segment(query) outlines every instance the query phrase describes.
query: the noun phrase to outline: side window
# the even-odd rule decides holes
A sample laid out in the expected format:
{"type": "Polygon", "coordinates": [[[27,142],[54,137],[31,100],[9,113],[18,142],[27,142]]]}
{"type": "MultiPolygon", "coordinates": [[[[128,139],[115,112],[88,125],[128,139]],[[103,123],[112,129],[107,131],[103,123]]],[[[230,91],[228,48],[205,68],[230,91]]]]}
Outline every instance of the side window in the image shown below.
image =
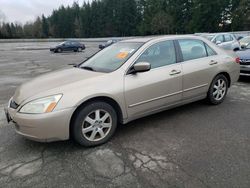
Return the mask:
{"type": "Polygon", "coordinates": [[[68,46],[72,43],[68,41],[64,43],[66,44],[64,45],[68,46]]]}
{"type": "Polygon", "coordinates": [[[178,39],[179,43],[183,57],[183,60],[186,61],[194,59],[196,59],[200,58],[207,57],[207,54],[206,49],[204,45],[204,42],[199,40],[185,39],[181,40],[179,40],[178,39]]]}
{"type": "Polygon", "coordinates": [[[207,51],[207,55],[210,56],[217,55],[217,54],[211,47],[206,44],[205,44],[207,51]]]}
{"type": "Polygon", "coordinates": [[[151,46],[145,51],[143,53],[138,59],[137,62],[148,62],[151,64],[151,68],[155,68],[176,63],[176,58],[175,49],[173,41],[163,41],[165,42],[160,42],[151,46]]]}
{"type": "Polygon", "coordinates": [[[218,35],[215,40],[215,42],[221,41],[219,42],[224,42],[224,38],[223,35],[218,35]]]}
{"type": "Polygon", "coordinates": [[[225,37],[225,42],[229,42],[234,40],[233,39],[231,35],[227,34],[223,36],[225,37]]]}

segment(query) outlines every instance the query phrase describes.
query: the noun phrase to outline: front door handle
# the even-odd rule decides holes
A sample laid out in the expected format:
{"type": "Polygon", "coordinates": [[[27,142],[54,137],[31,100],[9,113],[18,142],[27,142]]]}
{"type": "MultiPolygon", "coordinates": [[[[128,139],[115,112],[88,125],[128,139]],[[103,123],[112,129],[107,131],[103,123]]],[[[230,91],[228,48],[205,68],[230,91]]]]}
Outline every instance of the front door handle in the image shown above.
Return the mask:
{"type": "Polygon", "coordinates": [[[209,64],[210,65],[214,65],[218,64],[218,62],[213,60],[211,60],[209,64]]]}
{"type": "Polygon", "coordinates": [[[179,70],[172,70],[170,73],[171,76],[174,75],[180,74],[182,72],[179,70]]]}

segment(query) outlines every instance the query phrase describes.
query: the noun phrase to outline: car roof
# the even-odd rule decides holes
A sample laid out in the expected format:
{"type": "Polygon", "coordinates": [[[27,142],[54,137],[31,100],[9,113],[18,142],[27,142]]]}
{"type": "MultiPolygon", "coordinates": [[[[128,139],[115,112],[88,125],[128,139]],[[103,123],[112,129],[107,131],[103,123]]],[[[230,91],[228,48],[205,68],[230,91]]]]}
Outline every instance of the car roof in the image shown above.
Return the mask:
{"type": "Polygon", "coordinates": [[[164,35],[160,36],[154,36],[140,37],[129,39],[121,41],[122,42],[140,42],[145,43],[153,40],[166,39],[166,40],[169,39],[181,39],[186,38],[190,39],[188,38],[193,39],[203,39],[199,36],[191,35],[164,35]]]}
{"type": "Polygon", "coordinates": [[[67,40],[63,42],[75,42],[79,43],[79,41],[71,40],[67,40]]]}
{"type": "Polygon", "coordinates": [[[210,36],[215,35],[213,36],[218,35],[226,35],[224,34],[234,35],[231,33],[202,33],[204,34],[200,33],[202,34],[198,34],[202,36],[207,36],[212,35],[210,36]]]}

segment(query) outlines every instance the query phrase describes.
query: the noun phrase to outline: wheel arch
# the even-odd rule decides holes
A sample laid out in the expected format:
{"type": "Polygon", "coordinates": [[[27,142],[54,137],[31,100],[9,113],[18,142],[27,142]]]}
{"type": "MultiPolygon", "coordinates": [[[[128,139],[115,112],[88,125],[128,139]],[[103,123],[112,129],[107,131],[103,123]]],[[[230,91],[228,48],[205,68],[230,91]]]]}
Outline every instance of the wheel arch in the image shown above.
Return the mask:
{"type": "Polygon", "coordinates": [[[230,88],[231,84],[231,78],[229,74],[230,73],[225,72],[221,72],[217,74],[214,78],[219,75],[223,75],[227,78],[228,82],[228,88],[230,88]]]}
{"type": "Polygon", "coordinates": [[[121,123],[123,122],[123,115],[122,110],[120,106],[117,101],[116,102],[113,98],[105,96],[97,96],[99,97],[94,97],[87,100],[83,102],[76,108],[71,117],[70,122],[69,130],[70,136],[71,137],[73,125],[75,117],[79,111],[87,105],[93,102],[105,102],[112,106],[115,110],[117,114],[118,122],[121,123]]]}
{"type": "Polygon", "coordinates": [[[232,50],[234,51],[239,51],[240,49],[241,48],[237,47],[232,50]]]}

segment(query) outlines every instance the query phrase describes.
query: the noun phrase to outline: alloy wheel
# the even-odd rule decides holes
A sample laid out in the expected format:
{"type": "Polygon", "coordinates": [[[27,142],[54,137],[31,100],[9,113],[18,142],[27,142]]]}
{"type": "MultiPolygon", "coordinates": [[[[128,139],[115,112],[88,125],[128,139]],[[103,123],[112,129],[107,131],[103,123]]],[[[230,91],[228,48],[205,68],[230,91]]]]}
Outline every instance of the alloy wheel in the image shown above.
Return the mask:
{"type": "Polygon", "coordinates": [[[214,99],[218,101],[222,100],[226,93],[227,86],[227,82],[226,84],[225,80],[221,79],[218,79],[215,83],[213,87],[213,95],[214,99]]]}
{"type": "Polygon", "coordinates": [[[99,109],[88,114],[84,120],[82,124],[82,133],[85,138],[90,141],[97,141],[101,140],[107,136],[111,129],[112,125],[112,118],[110,114],[107,111],[99,109]]]}

